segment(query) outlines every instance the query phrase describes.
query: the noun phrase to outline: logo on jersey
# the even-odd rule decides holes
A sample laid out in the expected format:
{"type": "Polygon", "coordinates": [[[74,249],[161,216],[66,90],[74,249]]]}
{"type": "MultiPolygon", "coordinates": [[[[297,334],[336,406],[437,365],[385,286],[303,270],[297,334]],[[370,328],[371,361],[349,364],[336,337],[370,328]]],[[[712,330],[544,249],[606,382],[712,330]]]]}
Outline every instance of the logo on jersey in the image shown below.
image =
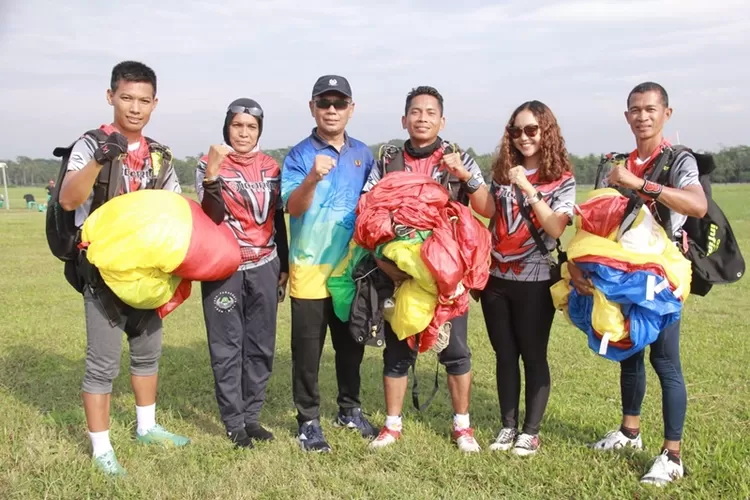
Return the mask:
{"type": "Polygon", "coordinates": [[[124,181],[123,186],[123,192],[126,193],[134,192],[147,187],[149,183],[154,177],[153,169],[150,157],[138,158],[133,155],[128,155],[127,160],[122,162],[122,173],[124,181]]]}
{"type": "Polygon", "coordinates": [[[261,181],[256,183],[250,183],[253,188],[244,190],[252,203],[253,212],[255,220],[258,225],[262,225],[267,222],[271,206],[273,202],[273,193],[280,181],[279,176],[273,177],[266,177],[267,170],[261,170],[261,181]]]}
{"type": "Polygon", "coordinates": [[[214,302],[214,306],[216,310],[220,313],[227,313],[233,310],[237,303],[236,297],[233,293],[226,291],[222,291],[215,297],[214,302]]]}

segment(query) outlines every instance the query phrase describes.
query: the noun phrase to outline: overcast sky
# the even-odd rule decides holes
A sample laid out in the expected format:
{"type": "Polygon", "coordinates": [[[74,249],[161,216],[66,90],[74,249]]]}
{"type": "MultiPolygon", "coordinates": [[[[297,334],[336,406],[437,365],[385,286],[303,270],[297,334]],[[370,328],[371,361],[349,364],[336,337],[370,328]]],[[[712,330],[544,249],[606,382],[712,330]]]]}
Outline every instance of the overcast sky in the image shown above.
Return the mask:
{"type": "Polygon", "coordinates": [[[177,156],[194,155],[221,139],[221,127],[227,103],[240,96],[258,99],[267,114],[260,146],[268,149],[293,145],[307,135],[314,124],[306,107],[315,78],[333,72],[349,78],[357,107],[348,131],[368,144],[406,136],[400,126],[405,94],[416,85],[433,85],[444,95],[447,125],[442,137],[482,153],[494,150],[511,111],[524,100],[539,99],[549,105],[560,121],[570,152],[581,154],[633,149],[633,140],[622,114],[629,89],[645,79],[665,85],[675,112],[667,130],[668,136],[700,150],[750,143],[747,122],[750,105],[750,7],[748,0],[520,1],[443,0],[398,2],[270,0],[179,1],[175,0],[0,0],[0,158],[49,157],[54,146],[68,143],[89,128],[111,121],[112,112],[105,99],[112,66],[123,59],[141,60],[157,71],[159,104],[146,131],[148,135],[171,146],[177,156]]]}

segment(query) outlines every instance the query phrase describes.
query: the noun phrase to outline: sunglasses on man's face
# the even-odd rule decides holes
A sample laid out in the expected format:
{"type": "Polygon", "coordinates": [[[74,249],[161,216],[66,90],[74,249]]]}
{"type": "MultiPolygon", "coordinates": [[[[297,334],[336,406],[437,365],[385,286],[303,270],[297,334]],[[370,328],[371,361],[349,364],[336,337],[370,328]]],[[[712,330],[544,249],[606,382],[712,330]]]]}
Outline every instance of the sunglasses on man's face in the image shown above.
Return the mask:
{"type": "Polygon", "coordinates": [[[528,126],[522,127],[510,126],[506,128],[511,138],[516,139],[520,138],[524,133],[527,137],[531,138],[535,137],[539,131],[539,125],[526,125],[528,126]]]}
{"type": "Polygon", "coordinates": [[[351,103],[344,99],[334,99],[336,100],[321,98],[323,99],[316,99],[315,102],[316,107],[320,109],[328,109],[332,106],[337,110],[344,110],[348,108],[351,103]]]}

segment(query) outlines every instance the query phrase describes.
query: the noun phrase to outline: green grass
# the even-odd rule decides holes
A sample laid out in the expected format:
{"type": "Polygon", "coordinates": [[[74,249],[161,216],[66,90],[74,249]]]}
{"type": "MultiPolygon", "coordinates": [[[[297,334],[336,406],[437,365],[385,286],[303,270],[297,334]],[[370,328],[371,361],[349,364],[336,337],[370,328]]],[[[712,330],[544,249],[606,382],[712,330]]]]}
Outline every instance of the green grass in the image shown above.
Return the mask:
{"type": "MultiPolygon", "coordinates": [[[[192,437],[192,446],[179,450],[139,446],[134,440],[134,399],[129,387],[126,346],[112,401],[112,441],[129,476],[121,480],[108,479],[93,471],[79,391],[83,371],[86,342],[81,298],[64,282],[61,264],[49,254],[44,237],[44,215],[21,209],[22,195],[29,190],[43,200],[43,189],[12,189],[11,202],[19,209],[0,213],[0,498],[8,498],[404,498],[750,498],[750,338],[745,316],[750,308],[750,281],[715,288],[707,298],[689,298],[682,327],[682,359],[689,397],[683,456],[690,473],[684,480],[663,490],[639,486],[638,479],[662,444],[661,396],[657,378],[649,365],[648,389],[643,409],[644,453],[599,454],[584,447],[619,423],[619,367],[589,351],[585,336],[558,317],[552,330],[550,353],[553,387],[542,430],[543,449],[528,460],[486,451],[500,424],[494,373],[494,358],[477,305],[472,305],[469,342],[473,351],[474,377],[471,416],[483,453],[465,457],[449,443],[451,410],[444,380],[438,397],[423,415],[406,408],[404,439],[396,446],[373,454],[356,435],[332,428],[336,391],[332,348],[327,344],[320,374],[324,427],[335,452],[328,455],[304,455],[294,442],[295,414],[291,397],[289,302],[280,307],[276,362],[261,420],[275,431],[278,440],[250,451],[234,451],[224,436],[214,396],[198,287],[194,287],[192,298],[166,319],[157,419],[168,428],[192,437]]],[[[750,249],[750,186],[720,186],[714,190],[745,250],[750,249]]],[[[368,348],[362,368],[362,403],[378,426],[384,421],[381,379],[381,351],[368,348]]],[[[418,369],[426,381],[434,367],[434,354],[421,355],[418,369]]]]}

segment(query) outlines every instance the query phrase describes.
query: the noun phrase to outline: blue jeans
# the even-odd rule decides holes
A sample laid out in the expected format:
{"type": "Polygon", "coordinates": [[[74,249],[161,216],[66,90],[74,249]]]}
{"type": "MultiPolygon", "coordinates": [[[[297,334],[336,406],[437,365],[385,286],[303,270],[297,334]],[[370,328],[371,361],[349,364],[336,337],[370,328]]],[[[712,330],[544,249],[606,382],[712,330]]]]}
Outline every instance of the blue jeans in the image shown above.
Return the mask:
{"type": "MultiPolygon", "coordinates": [[[[678,321],[661,331],[657,339],[650,347],[650,361],[659,378],[662,391],[662,409],[664,424],[664,439],[671,441],[681,441],[683,429],[686,414],[687,396],[686,388],[681,368],[679,349],[680,321],[678,321]]],[[[646,389],[645,354],[645,349],[621,362],[621,391],[623,415],[632,416],[639,416],[646,389]]]]}

